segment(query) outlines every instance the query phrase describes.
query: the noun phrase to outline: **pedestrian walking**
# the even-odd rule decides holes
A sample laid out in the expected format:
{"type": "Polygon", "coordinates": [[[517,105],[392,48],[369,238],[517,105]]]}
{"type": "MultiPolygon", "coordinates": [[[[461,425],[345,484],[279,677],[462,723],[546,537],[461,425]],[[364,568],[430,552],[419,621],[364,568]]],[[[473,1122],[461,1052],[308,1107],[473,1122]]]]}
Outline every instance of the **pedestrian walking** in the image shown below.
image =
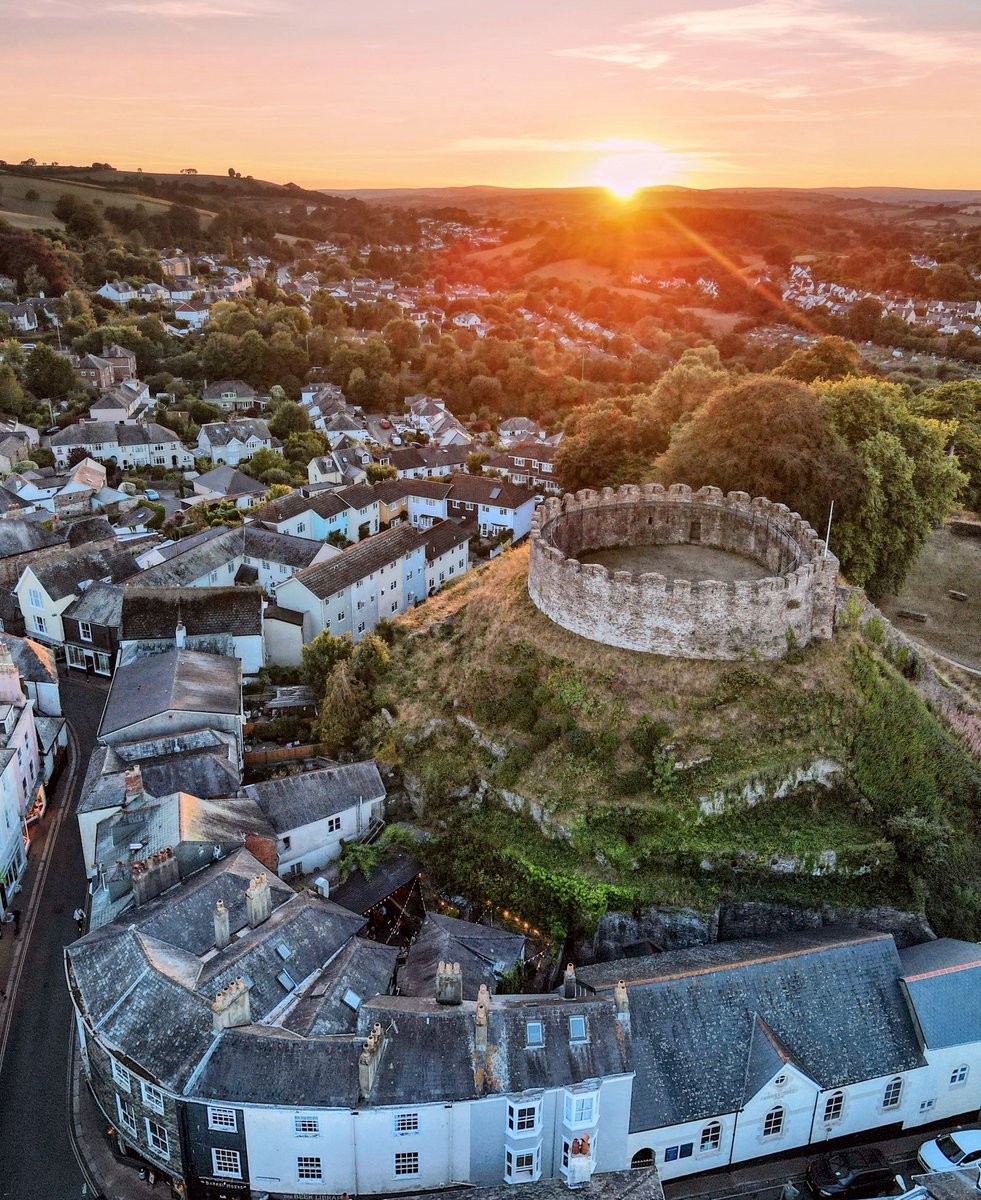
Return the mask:
{"type": "Polygon", "coordinates": [[[19,937],[20,928],[21,914],[19,909],[11,909],[11,914],[13,919],[14,929],[14,934],[15,938],[19,937]]]}
{"type": "Polygon", "coordinates": [[[81,937],[84,932],[85,914],[83,908],[77,907],[73,915],[77,925],[78,936],[81,937]]]}

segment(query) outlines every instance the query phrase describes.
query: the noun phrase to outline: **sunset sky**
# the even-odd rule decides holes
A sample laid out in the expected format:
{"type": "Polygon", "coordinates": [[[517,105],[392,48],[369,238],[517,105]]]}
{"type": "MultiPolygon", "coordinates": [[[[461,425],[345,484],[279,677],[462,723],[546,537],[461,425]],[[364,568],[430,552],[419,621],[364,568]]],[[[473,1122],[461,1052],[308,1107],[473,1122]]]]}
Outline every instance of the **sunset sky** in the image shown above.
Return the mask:
{"type": "Polygon", "coordinates": [[[0,72],[4,93],[0,157],[74,163],[108,160],[119,168],[227,170],[319,188],[487,184],[526,186],[681,184],[693,186],[828,185],[981,186],[978,65],[981,60],[981,5],[975,0],[758,0],[749,4],[666,0],[496,0],[482,4],[425,0],[122,0],[0,0],[0,72]]]}

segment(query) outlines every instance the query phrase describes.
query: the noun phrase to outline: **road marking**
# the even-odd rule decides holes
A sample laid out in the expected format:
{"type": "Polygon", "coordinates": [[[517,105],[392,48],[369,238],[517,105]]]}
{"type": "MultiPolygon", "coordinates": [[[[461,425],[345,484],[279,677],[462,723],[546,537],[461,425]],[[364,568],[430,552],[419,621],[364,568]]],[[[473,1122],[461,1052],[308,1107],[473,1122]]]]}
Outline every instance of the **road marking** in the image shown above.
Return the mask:
{"type": "Polygon", "coordinates": [[[12,969],[7,991],[7,1001],[2,1025],[0,1029],[0,1070],[1,1074],[13,1019],[15,1003],[27,956],[27,948],[41,905],[55,846],[66,816],[71,808],[71,799],[78,771],[80,756],[77,738],[71,724],[67,723],[71,752],[71,761],[65,781],[63,802],[56,812],[47,836],[39,865],[32,898],[33,902],[28,920],[15,949],[12,969]]]}
{"type": "MultiPolygon", "coordinates": [[[[67,1073],[67,1094],[68,1102],[67,1111],[69,1142],[83,1178],[95,1198],[99,1195],[99,1189],[79,1146],[76,1128],[76,1094],[74,1085],[76,1069],[75,1061],[78,1050],[74,1025],[74,1012],[69,1024],[68,1042],[69,1046],[67,1073]]],[[[79,1087],[86,1086],[79,1072],[79,1087]]]]}

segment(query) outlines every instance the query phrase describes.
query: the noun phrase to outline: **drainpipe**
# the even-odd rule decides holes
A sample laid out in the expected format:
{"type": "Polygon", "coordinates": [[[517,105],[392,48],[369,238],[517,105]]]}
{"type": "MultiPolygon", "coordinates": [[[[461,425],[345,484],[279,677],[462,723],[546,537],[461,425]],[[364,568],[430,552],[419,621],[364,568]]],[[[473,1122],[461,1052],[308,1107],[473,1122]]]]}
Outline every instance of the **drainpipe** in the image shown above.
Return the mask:
{"type": "Polygon", "coordinates": [[[733,1162],[738,1125],[739,1115],[744,1110],[739,1110],[734,1114],[732,1135],[730,1143],[730,1149],[727,1166],[731,1166],[733,1162]]]}
{"type": "Polygon", "coordinates": [[[815,1126],[817,1108],[821,1097],[821,1093],[819,1090],[816,1094],[810,1126],[808,1144],[813,1144],[814,1124],[815,1126]]]}

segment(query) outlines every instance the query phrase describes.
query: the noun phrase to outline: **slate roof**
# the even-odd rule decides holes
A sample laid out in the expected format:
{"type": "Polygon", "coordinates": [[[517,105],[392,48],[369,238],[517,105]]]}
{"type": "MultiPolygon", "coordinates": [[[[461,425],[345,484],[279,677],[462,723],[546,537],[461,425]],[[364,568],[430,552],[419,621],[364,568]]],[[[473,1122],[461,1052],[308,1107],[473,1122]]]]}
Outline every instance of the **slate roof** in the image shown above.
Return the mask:
{"type": "Polygon", "coordinates": [[[263,594],[260,588],[229,587],[159,588],[131,586],[124,589],[121,603],[122,639],[126,641],[173,640],[178,622],[183,623],[188,636],[197,636],[228,633],[233,637],[261,635],[263,594]]]}
{"type": "Polygon", "coordinates": [[[309,565],[322,549],[322,543],[249,524],[221,531],[219,535],[194,544],[184,551],[170,556],[162,563],[146,568],[133,583],[143,587],[180,587],[189,585],[238,558],[246,556],[284,564],[295,568],[309,565]]]}
{"type": "Polygon", "coordinates": [[[748,1077],[758,1078],[765,1066],[765,1045],[757,1040],[759,1018],[796,1065],[825,1089],[895,1074],[924,1064],[915,1031],[899,985],[900,961],[893,939],[887,935],[860,936],[824,931],[756,941],[725,943],[581,968],[579,980],[608,994],[619,977],[628,984],[635,1071],[630,1130],[642,1131],[738,1110],[743,1104],[748,1077]]]}
{"type": "Polygon", "coordinates": [[[31,683],[58,683],[58,674],[53,652],[51,649],[27,637],[22,638],[6,633],[0,633],[0,640],[8,649],[21,677],[31,683]]]}
{"type": "Polygon", "coordinates": [[[0,521],[0,559],[59,545],[66,545],[66,539],[63,534],[51,532],[38,523],[20,518],[12,517],[0,521]]]}
{"type": "Polygon", "coordinates": [[[401,852],[383,860],[372,869],[370,878],[366,878],[360,869],[353,871],[346,881],[332,889],[332,898],[338,903],[355,912],[365,914],[373,907],[416,878],[421,871],[421,865],[415,857],[407,852],[401,852]]]}
{"type": "Polygon", "coordinates": [[[273,604],[268,604],[264,613],[265,622],[278,621],[295,626],[302,627],[304,619],[303,613],[273,604]]]}
{"type": "Polygon", "coordinates": [[[250,399],[256,396],[256,390],[242,380],[220,380],[207,385],[203,392],[203,399],[207,401],[212,400],[220,400],[223,392],[235,392],[240,399],[250,399]]]}
{"type": "MultiPolygon", "coordinates": [[[[196,735],[186,735],[176,738],[161,739],[161,746],[177,744],[173,753],[153,755],[154,742],[137,743],[133,761],[140,762],[145,793],[152,797],[163,797],[185,789],[197,797],[205,799],[230,796],[239,789],[239,774],[228,758],[227,749],[222,743],[195,748],[196,735]]],[[[121,805],[125,795],[125,769],[128,761],[119,754],[126,746],[107,747],[96,745],[90,757],[76,811],[80,813],[97,811],[121,805]]]]}
{"type": "Polygon", "coordinates": [[[267,442],[273,440],[266,421],[259,418],[238,418],[233,420],[207,423],[201,427],[201,432],[212,447],[225,446],[235,439],[245,444],[252,436],[267,442]]]}
{"type": "Polygon", "coordinates": [[[120,731],[136,723],[166,712],[198,712],[205,714],[238,715],[241,710],[241,662],[237,659],[185,649],[173,649],[120,666],[114,675],[99,731],[100,737],[120,731]]]}
{"type": "Polygon", "coordinates": [[[92,515],[75,520],[68,528],[67,535],[69,545],[73,548],[94,542],[115,538],[116,532],[113,527],[105,517],[92,515]]]}
{"type": "Polygon", "coordinates": [[[910,947],[900,952],[903,983],[924,1044],[932,1049],[951,1047],[981,1040],[981,946],[948,937],[910,947]]]}
{"type": "Polygon", "coordinates": [[[452,477],[449,499],[454,502],[481,503],[497,507],[516,509],[535,497],[536,493],[530,488],[489,477],[464,474],[457,474],[452,477]]]}
{"type": "Polygon", "coordinates": [[[88,581],[104,580],[118,582],[137,573],[139,568],[132,553],[122,550],[66,550],[65,554],[54,559],[30,565],[32,570],[52,601],[79,594],[82,590],[82,584],[88,581]]]}
{"type": "Polygon", "coordinates": [[[68,426],[52,435],[49,440],[51,445],[57,447],[91,446],[102,443],[115,443],[122,447],[161,444],[180,443],[180,436],[174,431],[153,422],[142,424],[131,424],[112,422],[86,422],[68,426]]]}
{"type": "Polygon", "coordinates": [[[356,805],[360,799],[367,803],[385,797],[386,791],[374,760],[337,766],[248,785],[245,790],[257,803],[277,833],[282,834],[336,814],[356,805]]]}
{"type": "Polygon", "coordinates": [[[438,914],[428,913],[419,934],[409,949],[407,960],[399,972],[399,987],[401,992],[418,996],[434,996],[438,963],[447,961],[461,964],[465,1000],[476,1000],[481,983],[486,984],[492,994],[496,991],[499,976],[507,973],[523,960],[525,951],[525,937],[508,931],[480,925],[438,914]]]}
{"type": "Polygon", "coordinates": [[[227,496],[237,497],[243,495],[264,495],[268,489],[266,485],[252,478],[236,468],[225,464],[221,464],[200,475],[193,481],[195,486],[227,496]]]}
{"type": "Polygon", "coordinates": [[[321,599],[344,590],[354,583],[425,544],[425,533],[405,524],[388,529],[347,548],[337,555],[297,573],[296,577],[313,594],[321,599]]]}
{"type": "Polygon", "coordinates": [[[457,546],[469,542],[476,532],[475,522],[464,523],[454,520],[444,520],[424,531],[427,562],[432,562],[457,546]]]}
{"type": "Polygon", "coordinates": [[[316,980],[295,1003],[282,1020],[283,1027],[304,1037],[356,1032],[358,1007],[365,999],[390,992],[400,948],[355,937],[348,944],[320,974],[316,980]]]}
{"type": "Polygon", "coordinates": [[[358,1059],[364,1038],[342,1038],[305,1040],[278,1030],[248,1028],[224,1031],[189,1093],[190,1097],[219,1098],[234,1103],[260,1102],[265,1104],[304,1107],[355,1107],[358,1102],[358,1059]]]}
{"type": "Polygon", "coordinates": [[[68,618],[108,628],[118,629],[120,624],[124,588],[118,584],[100,582],[94,583],[67,607],[63,615],[68,618]]]}

